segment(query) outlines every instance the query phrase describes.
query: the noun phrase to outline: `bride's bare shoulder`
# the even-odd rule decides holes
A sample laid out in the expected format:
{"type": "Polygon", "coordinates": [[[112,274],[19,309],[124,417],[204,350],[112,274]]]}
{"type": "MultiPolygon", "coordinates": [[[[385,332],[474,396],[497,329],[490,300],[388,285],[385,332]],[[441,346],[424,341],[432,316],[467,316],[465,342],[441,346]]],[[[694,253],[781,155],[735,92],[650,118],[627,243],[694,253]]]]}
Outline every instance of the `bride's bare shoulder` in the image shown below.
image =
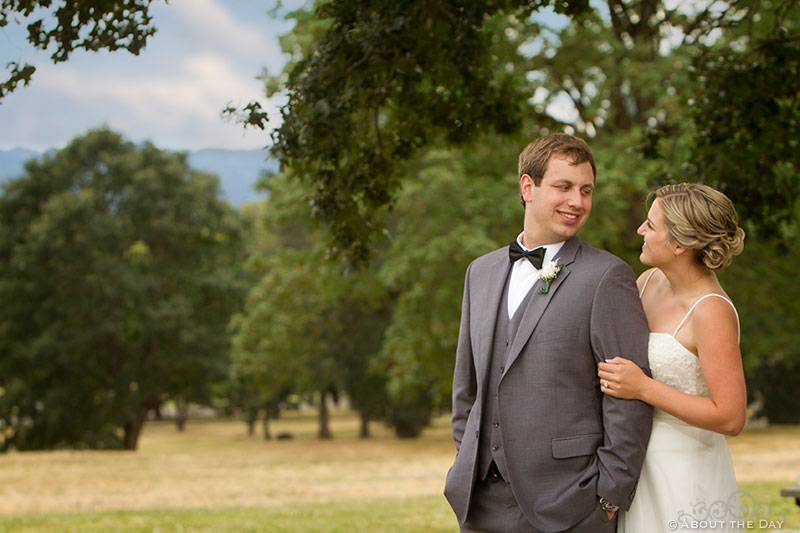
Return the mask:
{"type": "Polygon", "coordinates": [[[645,286],[657,280],[653,279],[658,277],[657,273],[658,269],[654,267],[646,270],[637,278],[637,286],[640,294],[645,287],[645,286]]]}

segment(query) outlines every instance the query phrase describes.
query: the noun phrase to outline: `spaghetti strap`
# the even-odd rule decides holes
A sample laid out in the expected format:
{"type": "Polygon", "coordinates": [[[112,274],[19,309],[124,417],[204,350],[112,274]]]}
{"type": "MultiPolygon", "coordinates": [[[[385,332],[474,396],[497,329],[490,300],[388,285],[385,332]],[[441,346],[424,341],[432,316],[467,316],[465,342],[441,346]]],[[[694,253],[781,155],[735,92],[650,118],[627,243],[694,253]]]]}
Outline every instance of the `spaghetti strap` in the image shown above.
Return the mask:
{"type": "Polygon", "coordinates": [[[650,280],[657,270],[657,268],[654,268],[650,273],[646,279],[639,294],[641,300],[641,298],[650,280]]]}
{"type": "Polygon", "coordinates": [[[732,308],[735,314],[737,322],[737,344],[740,340],[740,322],[738,312],[732,302],[727,298],[721,295],[713,293],[710,293],[699,298],[692,306],[683,318],[676,328],[672,336],[675,337],[680,329],[698,304],[705,299],[711,297],[717,297],[728,303],[732,308]]]}

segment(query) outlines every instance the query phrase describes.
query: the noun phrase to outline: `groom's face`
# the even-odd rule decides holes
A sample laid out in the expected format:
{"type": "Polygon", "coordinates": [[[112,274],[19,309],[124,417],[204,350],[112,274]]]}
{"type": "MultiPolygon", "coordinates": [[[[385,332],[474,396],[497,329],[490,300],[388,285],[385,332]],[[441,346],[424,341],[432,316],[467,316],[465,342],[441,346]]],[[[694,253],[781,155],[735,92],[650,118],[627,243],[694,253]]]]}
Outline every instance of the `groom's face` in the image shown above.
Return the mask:
{"type": "Polygon", "coordinates": [[[574,166],[569,159],[555,153],[549,161],[541,183],[538,187],[534,185],[531,177],[526,174],[520,180],[521,192],[526,204],[525,216],[526,220],[526,238],[529,227],[531,231],[531,238],[536,242],[524,243],[527,247],[550,244],[566,240],[577,234],[587,221],[591,210],[594,185],[594,175],[590,163],[586,162],[574,166]]]}

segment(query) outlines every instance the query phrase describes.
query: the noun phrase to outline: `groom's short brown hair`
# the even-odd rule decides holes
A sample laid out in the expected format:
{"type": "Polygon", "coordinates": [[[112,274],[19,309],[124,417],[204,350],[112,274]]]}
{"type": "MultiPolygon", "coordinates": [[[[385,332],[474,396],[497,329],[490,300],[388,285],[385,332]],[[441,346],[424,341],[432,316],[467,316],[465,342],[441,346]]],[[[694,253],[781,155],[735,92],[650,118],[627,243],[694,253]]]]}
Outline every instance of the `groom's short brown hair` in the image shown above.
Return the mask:
{"type": "Polygon", "coordinates": [[[518,177],[527,174],[531,176],[536,187],[540,186],[549,161],[553,154],[558,154],[567,157],[574,166],[588,161],[596,178],[596,167],[590,147],[583,139],[562,133],[557,133],[542,137],[528,144],[519,156],[518,177]]]}

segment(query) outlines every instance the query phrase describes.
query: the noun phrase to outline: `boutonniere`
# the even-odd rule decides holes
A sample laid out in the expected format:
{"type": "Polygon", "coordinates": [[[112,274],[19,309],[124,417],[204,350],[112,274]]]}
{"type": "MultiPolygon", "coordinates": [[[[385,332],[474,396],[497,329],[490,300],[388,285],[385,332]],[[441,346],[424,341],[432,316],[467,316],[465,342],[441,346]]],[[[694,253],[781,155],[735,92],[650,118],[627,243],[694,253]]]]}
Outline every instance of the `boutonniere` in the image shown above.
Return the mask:
{"type": "Polygon", "coordinates": [[[556,260],[548,262],[542,266],[538,278],[545,282],[545,286],[539,289],[540,294],[548,294],[552,281],[555,280],[558,274],[562,269],[564,265],[557,265],[558,257],[556,260]]]}

